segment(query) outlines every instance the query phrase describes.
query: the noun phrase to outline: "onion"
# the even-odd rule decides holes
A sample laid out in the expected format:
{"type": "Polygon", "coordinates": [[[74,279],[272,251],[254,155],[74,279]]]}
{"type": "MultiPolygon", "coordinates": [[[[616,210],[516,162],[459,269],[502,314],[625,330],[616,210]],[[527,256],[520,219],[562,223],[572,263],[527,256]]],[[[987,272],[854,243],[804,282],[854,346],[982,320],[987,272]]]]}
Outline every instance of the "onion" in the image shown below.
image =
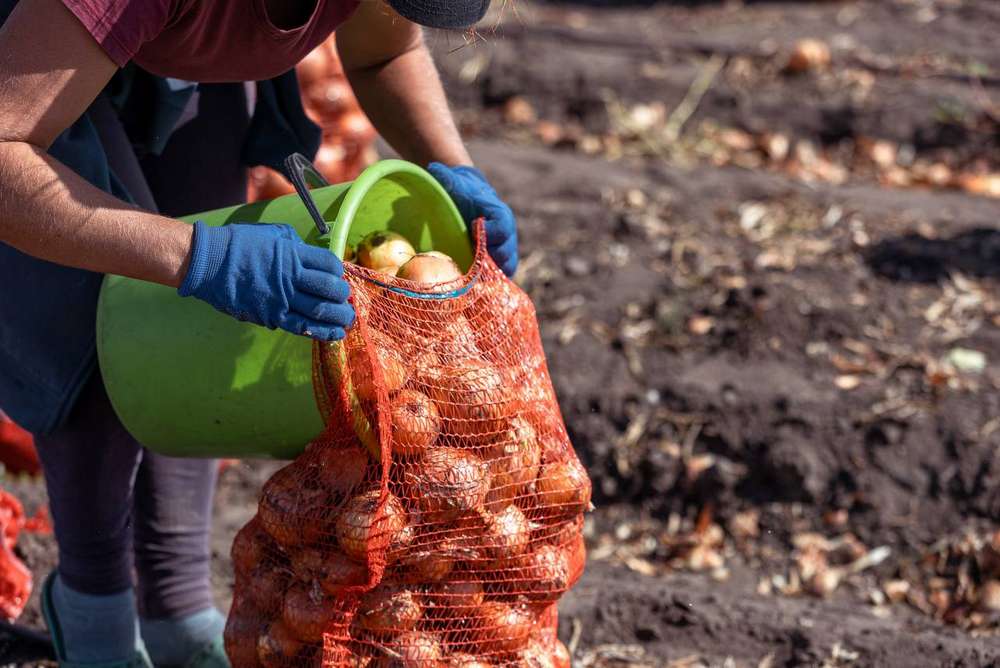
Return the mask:
{"type": "Polygon", "coordinates": [[[266,167],[256,167],[251,170],[250,178],[258,200],[270,200],[295,192],[294,186],[278,173],[266,167]]]}
{"type": "Polygon", "coordinates": [[[530,541],[530,525],[523,512],[514,505],[510,505],[500,512],[495,514],[483,513],[483,519],[486,531],[483,540],[483,545],[488,555],[502,565],[524,553],[530,541]]]}
{"type": "Polygon", "coordinates": [[[344,253],[343,262],[354,263],[356,262],[356,251],[355,247],[350,244],[345,244],[345,248],[344,253]]]}
{"type": "Polygon", "coordinates": [[[322,45],[320,45],[305,56],[295,67],[298,80],[302,89],[306,89],[326,79],[330,75],[331,67],[329,51],[322,45]]]}
{"type": "Polygon", "coordinates": [[[333,124],[338,116],[356,103],[351,86],[345,79],[338,77],[333,77],[317,82],[305,89],[305,103],[319,118],[320,124],[324,126],[333,124]]]}
{"type": "Polygon", "coordinates": [[[375,138],[376,132],[366,115],[359,109],[350,109],[344,113],[336,120],[333,132],[346,142],[361,146],[368,144],[375,138]]]}
{"type": "Polygon", "coordinates": [[[350,495],[360,486],[364,483],[367,477],[370,460],[366,451],[357,445],[352,444],[344,447],[337,447],[330,445],[318,445],[315,457],[319,467],[319,485],[332,495],[339,497],[350,495]]]}
{"type": "Polygon", "coordinates": [[[449,317],[448,321],[441,323],[440,330],[435,332],[433,347],[443,361],[450,364],[459,363],[463,360],[468,359],[478,358],[480,354],[475,334],[471,324],[464,315],[457,314],[453,319],[449,317]]]}
{"type": "Polygon", "coordinates": [[[450,656],[447,663],[447,668],[494,668],[491,664],[472,655],[461,653],[457,653],[450,656]]]}
{"type": "Polygon", "coordinates": [[[389,231],[377,231],[369,234],[358,244],[358,262],[363,266],[370,269],[377,270],[392,267],[393,274],[417,254],[415,249],[405,237],[397,233],[389,231]]]}
{"type": "Polygon", "coordinates": [[[544,644],[536,639],[531,639],[527,646],[520,650],[515,657],[515,664],[520,668],[556,668],[552,654],[544,644]]]}
{"type": "Polygon", "coordinates": [[[365,585],[368,581],[368,571],[365,565],[352,560],[337,550],[321,550],[311,548],[295,553],[292,558],[292,568],[296,576],[305,583],[317,582],[330,595],[341,595],[345,588],[365,585]]]}
{"type": "Polygon", "coordinates": [[[470,452],[455,448],[438,447],[429,449],[422,459],[406,463],[402,470],[402,480],[408,497],[415,500],[430,522],[445,522],[453,520],[467,513],[481,508],[489,490],[490,482],[488,474],[480,459],[470,452]]]}
{"type": "Polygon", "coordinates": [[[825,68],[829,65],[831,57],[829,47],[821,40],[806,38],[796,42],[790,55],[786,68],[789,72],[798,73],[825,68]]]}
{"type": "Polygon", "coordinates": [[[234,610],[227,619],[224,631],[224,645],[225,651],[233,666],[255,668],[260,665],[258,660],[257,645],[261,624],[254,616],[248,615],[241,611],[234,610]]]}
{"type": "Polygon", "coordinates": [[[297,464],[292,464],[278,471],[265,483],[259,505],[258,515],[265,530],[282,546],[289,547],[315,542],[324,536],[326,531],[325,515],[330,511],[331,504],[328,496],[324,490],[312,489],[303,486],[303,469],[297,464]]]}
{"type": "Polygon", "coordinates": [[[554,647],[552,655],[554,668],[571,668],[572,662],[571,654],[565,644],[563,644],[560,640],[556,639],[554,643],[554,647]]]}
{"type": "MultiPolygon", "coordinates": [[[[382,379],[385,386],[386,392],[390,394],[402,388],[406,383],[408,375],[407,369],[403,361],[390,342],[385,337],[377,335],[373,330],[372,335],[372,346],[374,350],[375,363],[380,366],[382,373],[382,379]]],[[[355,391],[362,400],[372,402],[376,401],[378,397],[374,373],[365,347],[353,347],[348,350],[348,364],[351,370],[351,379],[354,384],[355,391]]]]}
{"type": "Polygon", "coordinates": [[[485,599],[485,590],[481,583],[473,581],[456,581],[437,584],[430,587],[424,597],[426,603],[428,616],[437,617],[467,618],[474,615],[483,604],[485,599]]]}
{"type": "Polygon", "coordinates": [[[423,608],[416,596],[411,590],[393,584],[383,584],[368,592],[362,599],[355,620],[362,629],[381,636],[392,635],[412,630],[423,616],[423,608]]]}
{"type": "Polygon", "coordinates": [[[417,283],[426,289],[430,288],[432,292],[446,292],[456,289],[457,285],[461,280],[463,275],[456,263],[450,258],[437,253],[419,253],[400,266],[396,276],[400,278],[417,283]]]}
{"type": "Polygon", "coordinates": [[[338,620],[340,611],[337,607],[335,601],[316,586],[295,585],[286,594],[282,611],[282,620],[286,628],[297,638],[308,643],[322,642],[324,633],[338,620]]]}
{"type": "Polygon", "coordinates": [[[567,551],[548,545],[544,545],[517,561],[517,567],[510,573],[515,577],[507,584],[514,593],[525,596],[535,602],[554,602],[570,588],[570,561],[567,551]]]}
{"type": "Polygon", "coordinates": [[[440,366],[436,384],[427,388],[432,399],[436,402],[440,414],[445,418],[444,427],[446,432],[461,438],[471,445],[482,445],[494,439],[503,428],[505,419],[512,408],[511,395],[503,377],[497,368],[481,360],[471,358],[458,363],[440,366]]]}
{"type": "Polygon", "coordinates": [[[398,568],[399,577],[402,581],[421,584],[439,582],[443,580],[451,574],[455,566],[455,556],[447,545],[423,551],[413,551],[400,561],[398,568]]]}
{"type": "Polygon", "coordinates": [[[582,466],[575,462],[557,462],[542,466],[536,481],[536,489],[540,504],[547,511],[563,516],[570,516],[585,512],[590,506],[591,484],[582,466]]]}
{"type": "Polygon", "coordinates": [[[525,606],[517,605],[510,605],[492,600],[482,605],[472,630],[484,653],[499,652],[516,652],[527,645],[535,626],[535,618],[525,606]]]}
{"type": "Polygon", "coordinates": [[[385,503],[380,507],[381,491],[373,490],[353,498],[341,511],[336,523],[336,532],[339,543],[346,555],[360,562],[366,562],[369,552],[377,553],[390,547],[399,533],[403,531],[407,523],[406,511],[398,498],[388,493],[385,503]]]}
{"type": "Polygon", "coordinates": [[[586,560],[586,547],[582,532],[579,533],[566,551],[567,555],[569,571],[569,587],[573,587],[579,580],[582,576],[585,568],[586,560]]]}
{"type": "Polygon", "coordinates": [[[231,557],[235,573],[246,574],[252,571],[257,565],[261,563],[271,554],[275,553],[278,549],[267,532],[265,531],[259,518],[255,516],[238,532],[234,538],[231,550],[231,557]]]}
{"type": "Polygon", "coordinates": [[[257,645],[257,653],[260,664],[267,668],[286,668],[296,661],[297,655],[304,645],[294,636],[281,620],[273,622],[263,634],[259,637],[257,645]]]}
{"type": "Polygon", "coordinates": [[[273,611],[279,609],[288,583],[287,574],[281,570],[262,563],[248,575],[241,593],[251,605],[262,611],[273,611]]]}
{"type": "Polygon", "coordinates": [[[344,175],[344,164],[347,157],[347,152],[341,144],[327,141],[323,143],[317,152],[313,164],[316,168],[326,179],[332,183],[339,183],[345,180],[344,175]]]}
{"type": "Polygon", "coordinates": [[[383,668],[433,668],[439,665],[443,655],[438,638],[433,634],[422,632],[409,632],[401,635],[385,648],[395,656],[380,657],[373,662],[372,667],[383,668]]]}
{"type": "Polygon", "coordinates": [[[525,487],[534,482],[537,477],[541,462],[542,454],[535,430],[528,420],[521,416],[515,416],[489,449],[485,457],[491,471],[495,475],[499,473],[506,474],[515,488],[515,493],[523,491],[525,487]]]}
{"type": "Polygon", "coordinates": [[[402,390],[393,397],[390,407],[392,426],[393,452],[404,456],[421,454],[437,437],[441,428],[441,419],[433,402],[425,395],[414,390],[402,390]]]}

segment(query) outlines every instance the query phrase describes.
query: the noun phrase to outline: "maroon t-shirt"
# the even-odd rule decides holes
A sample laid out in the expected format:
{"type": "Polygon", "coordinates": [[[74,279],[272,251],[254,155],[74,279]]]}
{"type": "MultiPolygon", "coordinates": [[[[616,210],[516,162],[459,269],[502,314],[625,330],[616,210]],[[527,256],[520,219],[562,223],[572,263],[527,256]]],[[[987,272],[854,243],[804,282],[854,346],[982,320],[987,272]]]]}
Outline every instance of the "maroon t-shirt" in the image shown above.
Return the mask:
{"type": "Polygon", "coordinates": [[[66,7],[70,9],[115,63],[120,67],[131,60],[144,69],[156,75],[200,82],[228,82],[261,80],[274,77],[288,70],[325,39],[354,12],[361,0],[316,0],[315,8],[309,20],[299,27],[287,30],[276,27],[268,18],[264,0],[62,0],[66,7]]]}

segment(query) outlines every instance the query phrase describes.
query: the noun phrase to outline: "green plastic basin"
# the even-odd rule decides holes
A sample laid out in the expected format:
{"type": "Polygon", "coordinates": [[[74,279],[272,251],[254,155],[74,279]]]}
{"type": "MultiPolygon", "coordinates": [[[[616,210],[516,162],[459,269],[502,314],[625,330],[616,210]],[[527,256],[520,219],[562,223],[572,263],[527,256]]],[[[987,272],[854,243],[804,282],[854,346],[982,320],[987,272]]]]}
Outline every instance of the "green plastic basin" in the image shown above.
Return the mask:
{"type": "MultiPolygon", "coordinates": [[[[315,399],[312,381],[312,340],[238,321],[193,298],[180,298],[174,288],[109,274],[102,287],[98,308],[97,331],[99,363],[109,397],[124,426],[147,448],[166,455],[186,457],[293,458],[324,429],[315,399]]],[[[325,246],[342,258],[346,243],[354,245],[371,231],[391,230],[406,236],[419,251],[438,250],[452,256],[465,271],[473,262],[473,252],[465,224],[450,198],[433,177],[415,164],[387,159],[368,168],[356,181],[312,190],[311,194],[331,230],[329,236],[321,236],[298,195],[191,215],[184,221],[220,225],[237,222],[290,223],[308,243],[325,246]]]]}

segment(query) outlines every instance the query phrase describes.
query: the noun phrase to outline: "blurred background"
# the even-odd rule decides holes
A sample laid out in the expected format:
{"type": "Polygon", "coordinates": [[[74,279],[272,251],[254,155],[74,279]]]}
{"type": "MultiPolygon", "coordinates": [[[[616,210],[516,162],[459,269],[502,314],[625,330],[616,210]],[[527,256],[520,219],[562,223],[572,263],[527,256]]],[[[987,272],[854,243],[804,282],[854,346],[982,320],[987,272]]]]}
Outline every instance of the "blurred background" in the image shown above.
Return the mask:
{"type": "MultiPolygon", "coordinates": [[[[593,480],[597,510],[588,517],[589,571],[561,607],[561,634],[579,666],[982,666],[1000,663],[1000,53],[1000,4],[994,0],[940,0],[665,2],[503,0],[475,35],[430,34],[455,111],[475,159],[520,217],[522,263],[517,279],[536,303],[551,372],[571,437],[593,480]]],[[[388,156],[336,81],[304,72],[306,104],[327,129],[324,164],[332,180],[349,179],[378,155],[388,156]]],[[[255,510],[260,485],[277,467],[276,463],[238,462],[224,468],[217,500],[216,579],[220,603],[231,597],[230,541],[255,510]]],[[[38,577],[55,563],[53,539],[43,532],[21,534],[16,551],[38,577]]],[[[45,499],[31,475],[7,473],[1,484],[18,494],[31,514],[45,499]]],[[[258,169],[250,197],[271,196],[286,185],[258,169]]],[[[41,627],[34,599],[21,622],[41,627]]]]}

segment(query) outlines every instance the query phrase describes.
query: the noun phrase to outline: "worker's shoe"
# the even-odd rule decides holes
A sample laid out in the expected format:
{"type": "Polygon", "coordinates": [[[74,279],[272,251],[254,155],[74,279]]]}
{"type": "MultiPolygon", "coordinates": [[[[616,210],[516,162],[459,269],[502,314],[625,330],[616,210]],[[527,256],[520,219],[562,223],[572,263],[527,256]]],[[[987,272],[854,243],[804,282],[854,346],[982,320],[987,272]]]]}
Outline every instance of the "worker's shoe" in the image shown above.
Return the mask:
{"type": "Polygon", "coordinates": [[[231,668],[223,647],[223,633],[225,625],[225,616],[214,607],[210,607],[182,617],[165,619],[140,619],[140,627],[143,640],[154,665],[158,668],[231,668]]]}
{"type": "MultiPolygon", "coordinates": [[[[55,654],[60,668],[152,668],[152,665],[144,649],[139,641],[133,656],[127,659],[112,661],[69,661],[66,647],[66,631],[60,622],[55,601],[54,590],[57,585],[55,573],[51,573],[44,582],[41,593],[41,603],[42,613],[49,630],[55,654]]],[[[97,598],[79,594],[80,598],[97,598]]],[[[59,582],[59,586],[66,587],[59,582]]]]}
{"type": "Polygon", "coordinates": [[[184,664],[183,668],[231,668],[231,664],[225,652],[224,647],[223,638],[220,636],[205,646],[194,655],[184,664]]]}

